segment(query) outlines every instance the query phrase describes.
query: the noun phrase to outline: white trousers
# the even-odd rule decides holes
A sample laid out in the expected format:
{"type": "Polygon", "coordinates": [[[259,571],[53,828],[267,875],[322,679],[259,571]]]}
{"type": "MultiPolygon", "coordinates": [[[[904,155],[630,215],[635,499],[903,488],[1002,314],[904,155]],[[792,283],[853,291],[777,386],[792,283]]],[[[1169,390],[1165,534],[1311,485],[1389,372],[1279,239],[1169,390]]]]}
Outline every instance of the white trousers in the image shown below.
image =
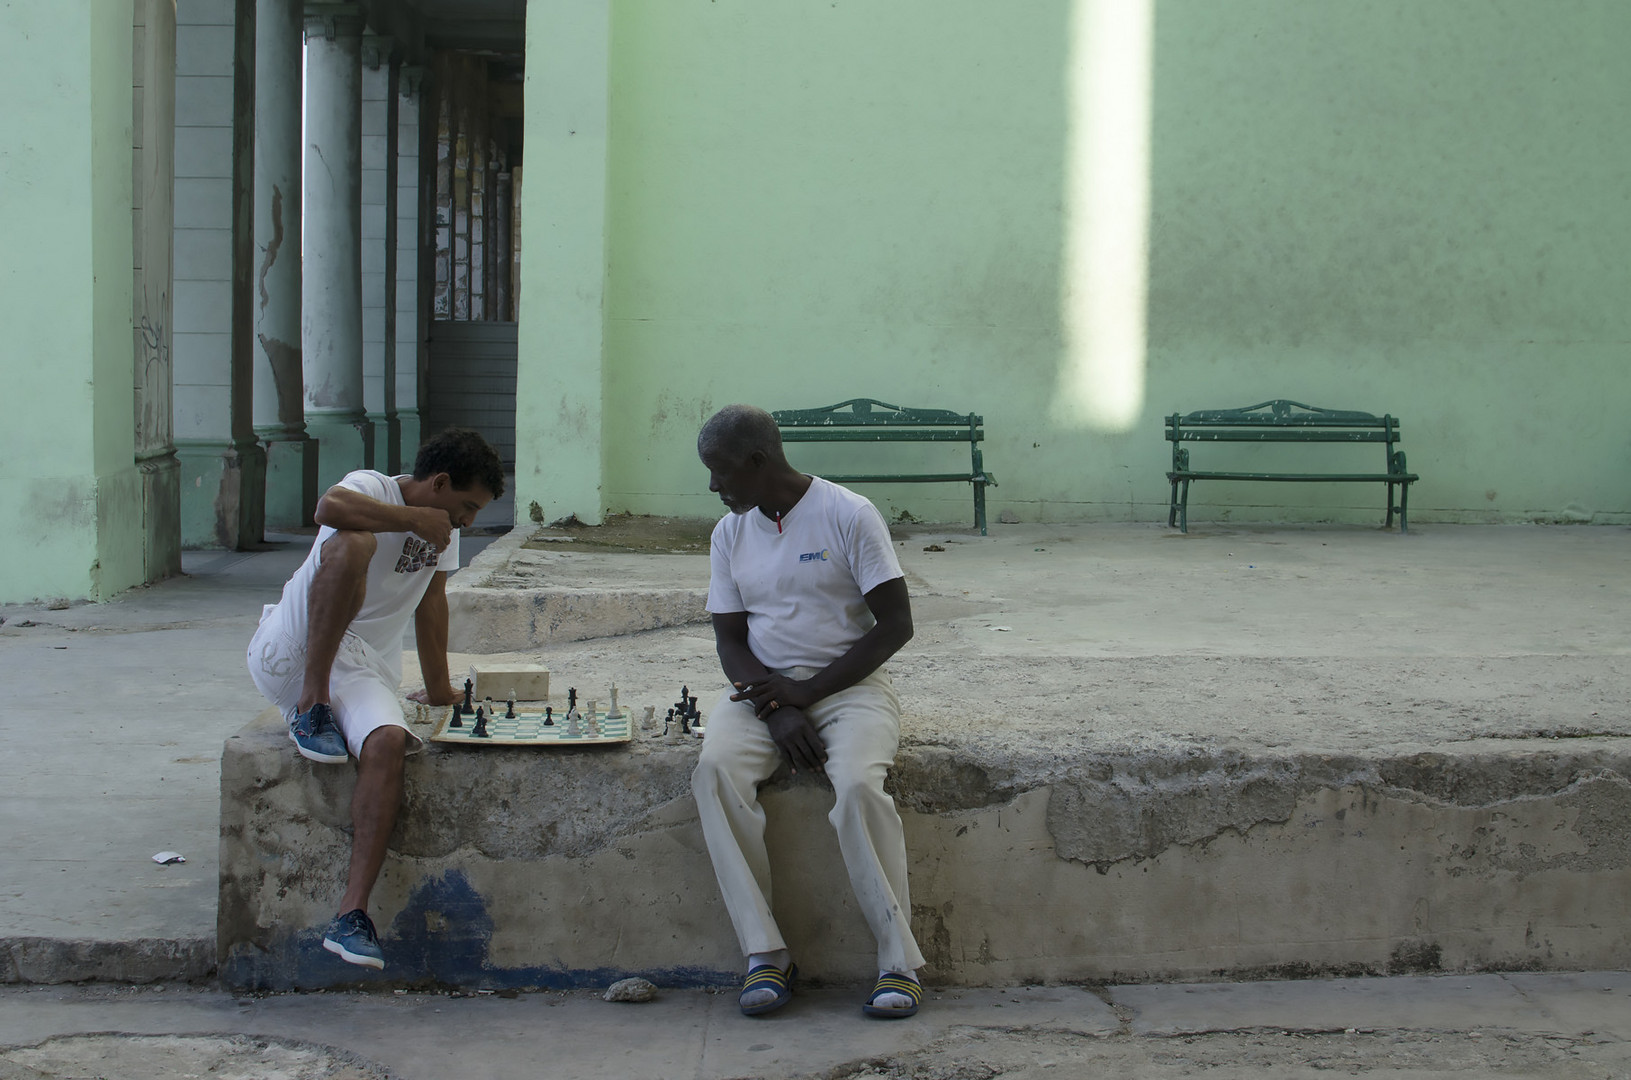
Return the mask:
{"type": "MultiPolygon", "coordinates": [[[[878,968],[905,973],[925,964],[911,931],[906,854],[902,824],[892,798],[882,789],[899,744],[899,703],[888,676],[881,669],[859,684],[828,697],[806,711],[829,755],[824,769],[835,791],[835,805],[830,815],[854,893],[877,942],[878,968]]],[[[757,789],[779,766],[782,754],[748,702],[730,702],[727,689],[709,714],[704,744],[691,782],[701,824],[724,900],[744,954],[774,951],[787,947],[771,912],[771,880],[765,841],[765,816],[757,789]]],[[[781,672],[791,678],[808,678],[813,669],[793,669],[781,672]]]]}
{"type": "MultiPolygon", "coordinates": [[[[407,732],[406,754],[413,755],[423,749],[423,741],[407,727],[397,686],[385,663],[360,636],[348,630],[343,637],[330,676],[331,705],[338,725],[352,755],[359,758],[367,738],[380,726],[400,726],[407,732]]],[[[275,606],[268,605],[248,648],[247,661],[253,681],[266,699],[283,712],[286,720],[294,718],[306,670],[306,641],[287,630],[275,606]]]]}

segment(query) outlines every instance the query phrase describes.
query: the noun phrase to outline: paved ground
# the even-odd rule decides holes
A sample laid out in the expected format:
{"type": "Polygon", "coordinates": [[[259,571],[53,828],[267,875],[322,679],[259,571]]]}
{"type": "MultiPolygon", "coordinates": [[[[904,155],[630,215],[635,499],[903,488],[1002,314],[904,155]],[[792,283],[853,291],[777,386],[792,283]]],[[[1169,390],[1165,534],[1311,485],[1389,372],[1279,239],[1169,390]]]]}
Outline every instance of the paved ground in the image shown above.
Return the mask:
{"type": "MultiPolygon", "coordinates": [[[[1191,741],[1246,737],[1270,746],[1310,736],[1307,702],[1262,699],[1270,687],[1320,667],[1308,697],[1318,703],[1366,693],[1371,672],[1403,672],[1416,683],[1405,717],[1313,733],[1339,743],[1405,737],[1447,717],[1456,738],[1618,738],[1630,734],[1631,660],[1631,532],[1617,527],[1420,527],[1408,537],[1355,528],[1239,529],[1199,526],[1186,538],[1154,525],[1081,527],[995,526],[991,539],[914,529],[899,550],[920,594],[918,647],[1022,669],[1025,679],[1079,681],[1084,663],[1143,665],[1144,678],[1116,700],[1093,699],[1098,714],[1191,741]],[[1143,702],[1179,678],[1170,700],[1228,689],[1208,672],[1253,661],[1238,701],[1227,692],[1188,717],[1143,702]]],[[[673,992],[653,1006],[610,1006],[586,996],[530,995],[514,1000],[425,996],[234,999],[202,989],[18,988],[0,991],[0,1045],[26,1045],[67,1032],[239,1033],[339,1047],[402,1076],[536,1076],[541,1052],[560,1076],[1056,1076],[1091,1067],[1156,1077],[1212,1068],[1219,1075],[1296,1076],[1347,1065],[1378,1075],[1436,1076],[1458,1061],[1463,1075],[1626,1076],[1630,980],[1620,973],[1582,976],[1521,975],[1234,985],[946,993],[911,1024],[862,1024],[847,993],[822,991],[773,1022],[744,1026],[727,996],[673,992]]],[[[310,540],[284,536],[262,553],[188,553],[183,577],[94,607],[0,609],[0,679],[9,690],[8,753],[0,758],[0,829],[8,838],[0,884],[0,973],[25,976],[34,950],[66,944],[83,951],[88,968],[114,977],[176,970],[176,950],[207,956],[214,925],[218,764],[221,742],[262,708],[241,660],[261,604],[273,600],[310,540]],[[188,862],[161,868],[150,857],[163,849],[183,853],[188,862]]],[[[51,1072],[0,1053],[0,1077],[83,1074],[51,1072]]],[[[926,650],[902,670],[903,692],[934,655],[926,650]]]]}
{"type": "Polygon", "coordinates": [[[876,1022],[860,1016],[854,993],[830,990],[800,995],[777,1015],[752,1021],[737,1014],[730,994],[667,992],[648,1005],[609,1004],[588,993],[488,996],[316,994],[248,998],[188,987],[0,989],[0,1078],[112,1076],[136,1080],[189,1074],[221,1077],[598,1078],[622,1080],[759,1077],[865,1080],[1052,1080],[1096,1076],[1163,1078],[1195,1075],[1282,1080],[1331,1076],[1601,1078],[1631,1075],[1631,974],[1531,974],[1232,984],[984,989],[933,993],[918,1018],[876,1022]]]}

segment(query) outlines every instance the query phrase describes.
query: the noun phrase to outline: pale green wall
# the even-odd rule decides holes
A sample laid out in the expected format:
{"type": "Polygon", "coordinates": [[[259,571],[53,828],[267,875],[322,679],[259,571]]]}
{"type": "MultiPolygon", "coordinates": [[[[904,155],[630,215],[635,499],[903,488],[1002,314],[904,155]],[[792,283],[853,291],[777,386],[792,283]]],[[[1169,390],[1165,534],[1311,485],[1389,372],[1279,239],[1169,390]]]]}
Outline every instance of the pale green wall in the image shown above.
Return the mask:
{"type": "Polygon", "coordinates": [[[53,4],[10,4],[0,31],[0,202],[6,209],[6,228],[0,231],[0,324],[7,328],[6,348],[0,358],[9,407],[0,434],[0,518],[9,524],[0,534],[0,602],[48,597],[103,598],[143,579],[140,485],[133,461],[132,216],[132,24],[130,6],[97,0],[64,0],[53,4]]]}
{"type": "MultiPolygon", "coordinates": [[[[543,444],[571,407],[603,409],[604,508],[659,513],[714,513],[691,447],[697,425],[715,406],[741,399],[773,408],[824,404],[854,395],[984,412],[990,434],[986,463],[1002,482],[991,503],[1031,519],[1153,519],[1164,515],[1168,453],[1159,418],[1172,410],[1243,405],[1276,396],[1400,415],[1412,468],[1424,475],[1412,498],[1413,520],[1631,519],[1631,447],[1619,419],[1631,388],[1625,296],[1631,295],[1631,140],[1626,139],[1631,4],[1597,2],[1156,0],[1154,21],[1147,378],[1142,416],[1119,434],[1048,419],[1063,350],[1060,316],[1069,1],[897,0],[836,4],[723,0],[620,0],[612,5],[604,247],[604,366],[593,349],[598,400],[576,402],[570,373],[551,372],[549,393],[520,394],[520,427],[536,414],[543,444]]],[[[1243,519],[1376,519],[1382,499],[1367,487],[1198,484],[1191,509],[1243,519]]],[[[552,332],[535,305],[542,252],[538,101],[530,96],[522,370],[572,360],[543,352],[552,332]]],[[[969,519],[966,488],[863,489],[886,508],[944,520],[969,519]]]]}

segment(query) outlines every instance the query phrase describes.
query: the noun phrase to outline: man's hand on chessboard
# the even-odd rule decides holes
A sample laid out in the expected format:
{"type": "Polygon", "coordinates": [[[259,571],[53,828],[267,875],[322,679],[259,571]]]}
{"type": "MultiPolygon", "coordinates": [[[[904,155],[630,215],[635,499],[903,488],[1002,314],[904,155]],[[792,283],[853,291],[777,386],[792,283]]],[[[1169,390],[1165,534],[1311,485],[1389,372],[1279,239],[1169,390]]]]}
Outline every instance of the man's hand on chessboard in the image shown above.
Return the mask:
{"type": "Polygon", "coordinates": [[[417,703],[435,706],[448,706],[462,701],[462,692],[451,687],[447,686],[438,693],[433,693],[430,687],[407,694],[408,699],[417,703]]]}

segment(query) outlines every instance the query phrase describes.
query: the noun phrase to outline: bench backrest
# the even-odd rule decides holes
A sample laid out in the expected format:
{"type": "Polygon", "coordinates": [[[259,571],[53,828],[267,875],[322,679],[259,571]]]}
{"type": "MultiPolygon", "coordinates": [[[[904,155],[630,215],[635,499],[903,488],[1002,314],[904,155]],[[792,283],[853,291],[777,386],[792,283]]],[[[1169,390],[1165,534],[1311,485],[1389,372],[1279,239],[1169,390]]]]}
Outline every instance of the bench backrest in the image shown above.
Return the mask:
{"type": "Polygon", "coordinates": [[[906,408],[871,399],[857,398],[820,408],[775,411],[771,414],[779,428],[784,442],[841,441],[845,442],[886,441],[935,442],[946,441],[977,443],[983,440],[983,418],[977,414],[960,414],[948,410],[906,408]]]}
{"type": "Polygon", "coordinates": [[[1363,412],[1322,409],[1283,399],[1278,399],[1239,409],[1205,410],[1167,416],[1165,437],[1176,444],[1182,441],[1275,442],[1345,442],[1393,444],[1400,440],[1399,421],[1390,415],[1378,416],[1363,412]]]}

